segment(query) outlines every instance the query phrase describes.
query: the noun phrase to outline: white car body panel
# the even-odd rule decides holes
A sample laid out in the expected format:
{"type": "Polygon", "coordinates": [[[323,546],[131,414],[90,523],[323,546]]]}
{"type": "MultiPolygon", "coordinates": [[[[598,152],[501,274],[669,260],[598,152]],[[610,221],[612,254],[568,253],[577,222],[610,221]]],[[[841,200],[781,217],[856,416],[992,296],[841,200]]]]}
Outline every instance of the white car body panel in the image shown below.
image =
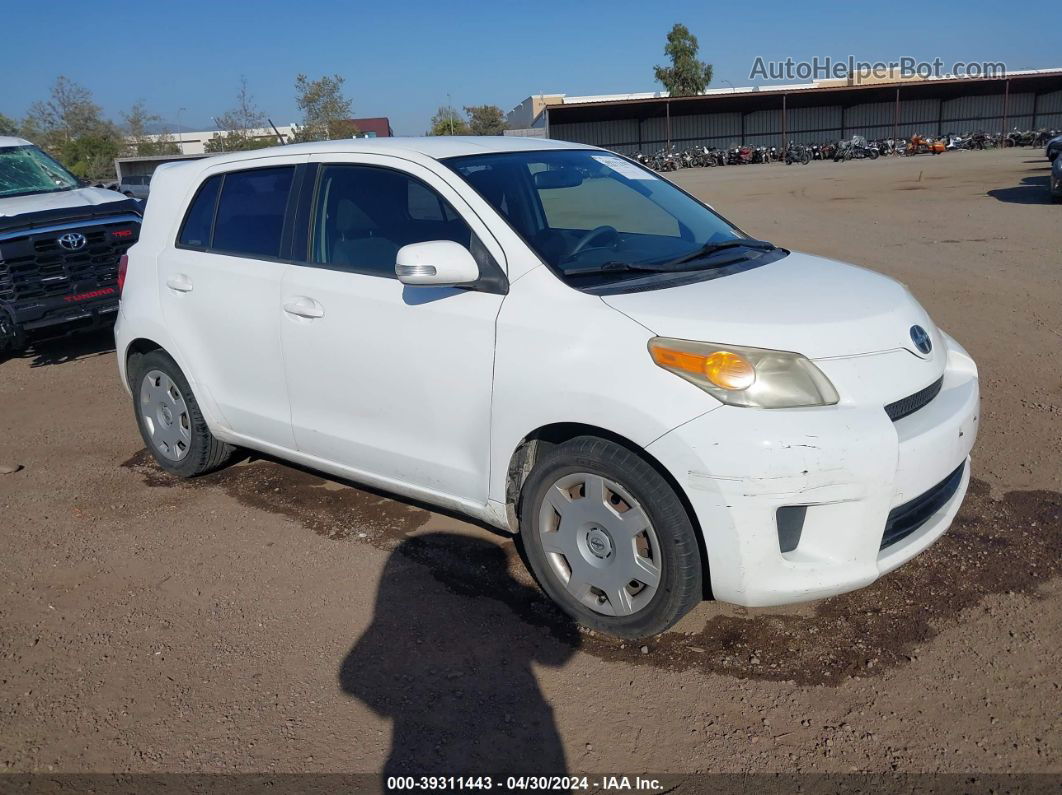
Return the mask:
{"type": "Polygon", "coordinates": [[[770,265],[686,286],[599,297],[570,288],[553,273],[488,203],[437,159],[456,155],[541,148],[592,148],[539,139],[354,140],[284,147],[159,167],[138,245],[133,247],[116,335],[124,381],[126,351],[136,339],[149,339],[170,353],[189,379],[213,434],[223,439],[467,514],[510,530],[509,464],[523,439],[541,427],[572,422],[617,435],[652,457],[684,492],[703,537],[715,597],[741,604],[764,605],[819,598],[866,585],[927,547],[947,529],[965,494],[979,413],[977,370],[968,353],[935,326],[902,284],[863,269],[795,252],[770,265]],[[309,160],[381,165],[409,172],[440,192],[470,225],[508,275],[509,294],[404,286],[395,280],[300,265],[178,250],[173,244],[189,201],[206,175],[226,170],[309,160]],[[811,358],[838,390],[837,406],[765,410],[725,406],[694,385],[654,365],[645,346],[654,335],[799,352],[811,358]],[[879,549],[888,514],[942,481],[966,462],[958,489],[919,530],[892,546],[879,549]],[[786,505],[808,505],[804,533],[796,550],[780,553],[775,513],[786,505]],[[941,379],[941,393],[924,408],[893,423],[882,408],[941,379]],[[295,316],[282,307],[305,298],[324,309],[321,317],[295,316]],[[927,355],[913,348],[910,327],[925,327],[934,346],[927,355]],[[176,296],[166,282],[181,273],[192,278],[194,291],[176,296]]]}

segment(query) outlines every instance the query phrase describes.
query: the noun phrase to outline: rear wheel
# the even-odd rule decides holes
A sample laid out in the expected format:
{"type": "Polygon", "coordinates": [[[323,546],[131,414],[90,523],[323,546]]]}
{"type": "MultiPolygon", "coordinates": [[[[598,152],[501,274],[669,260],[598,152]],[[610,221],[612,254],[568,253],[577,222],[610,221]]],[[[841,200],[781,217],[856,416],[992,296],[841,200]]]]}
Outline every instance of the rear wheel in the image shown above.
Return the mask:
{"type": "Polygon", "coordinates": [[[522,543],[531,569],[545,592],[567,613],[587,627],[625,638],[642,638],[663,632],[701,600],[703,571],[694,529],[683,504],[667,481],[649,463],[619,444],[593,437],[580,437],[551,448],[537,462],[523,487],[520,516],[522,543]]]}
{"type": "Polygon", "coordinates": [[[190,477],[206,473],[222,466],[231,458],[235,448],[215,438],[207,426],[194,395],[183,373],[171,357],[162,351],[156,350],[134,359],[131,381],[136,419],[145,444],[161,468],[180,477],[190,477]]]}

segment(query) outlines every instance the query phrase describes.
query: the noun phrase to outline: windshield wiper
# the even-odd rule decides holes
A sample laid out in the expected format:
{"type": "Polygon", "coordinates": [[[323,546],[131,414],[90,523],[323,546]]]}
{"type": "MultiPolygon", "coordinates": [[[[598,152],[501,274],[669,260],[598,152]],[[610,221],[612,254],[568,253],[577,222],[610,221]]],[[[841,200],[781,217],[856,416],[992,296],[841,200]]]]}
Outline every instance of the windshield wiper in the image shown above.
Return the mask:
{"type": "Polygon", "coordinates": [[[773,244],[767,241],[748,238],[737,238],[726,241],[706,244],[696,251],[673,260],[661,264],[661,267],[680,265],[711,256],[721,251],[734,248],[743,247],[766,251],[770,251],[778,248],[773,244]]]}
{"type": "Polygon", "coordinates": [[[614,261],[609,261],[604,263],[562,270],[565,276],[574,276],[609,273],[646,272],[653,273],[660,272],[660,267],[652,265],[614,261]]]}
{"type": "Polygon", "coordinates": [[[735,252],[729,256],[715,258],[716,254],[740,247],[752,248],[758,251],[770,251],[778,248],[767,241],[751,239],[737,239],[718,243],[710,243],[691,253],[679,258],[661,263],[644,262],[640,263],[632,263],[613,261],[564,270],[564,276],[575,276],[608,273],[678,273],[713,268],[720,268],[749,258],[746,254],[735,252]]]}

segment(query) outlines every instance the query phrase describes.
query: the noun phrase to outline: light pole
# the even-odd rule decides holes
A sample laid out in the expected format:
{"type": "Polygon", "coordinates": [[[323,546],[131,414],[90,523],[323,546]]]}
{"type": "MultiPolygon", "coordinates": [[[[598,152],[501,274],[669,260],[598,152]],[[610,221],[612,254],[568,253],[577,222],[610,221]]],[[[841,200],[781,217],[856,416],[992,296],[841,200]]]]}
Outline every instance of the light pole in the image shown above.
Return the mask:
{"type": "Polygon", "coordinates": [[[179,144],[179,150],[180,154],[184,155],[183,146],[183,137],[180,120],[182,112],[188,110],[181,106],[177,111],[177,121],[179,144]]]}
{"type": "Polygon", "coordinates": [[[452,99],[450,93],[447,94],[448,102],[449,123],[450,129],[450,135],[453,136],[454,134],[454,110],[452,104],[452,99]]]}

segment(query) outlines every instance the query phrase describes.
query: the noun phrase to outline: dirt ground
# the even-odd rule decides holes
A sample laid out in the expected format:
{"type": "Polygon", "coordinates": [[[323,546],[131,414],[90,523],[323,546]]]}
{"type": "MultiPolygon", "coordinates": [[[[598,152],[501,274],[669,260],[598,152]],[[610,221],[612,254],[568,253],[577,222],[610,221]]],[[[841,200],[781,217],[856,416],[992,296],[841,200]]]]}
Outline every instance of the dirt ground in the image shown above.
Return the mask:
{"type": "Polygon", "coordinates": [[[937,321],[969,349],[982,368],[983,420],[973,465],[976,481],[953,530],[923,556],[861,592],[794,608],[749,610],[705,602],[669,633],[641,648],[581,633],[554,611],[528,579],[509,540],[455,518],[276,462],[252,459],[192,483],[175,483],[145,457],[106,335],[49,345],[0,364],[0,463],[23,468],[0,479],[0,771],[410,771],[444,774],[510,769],[526,772],[877,771],[1062,772],[1059,693],[1062,655],[1062,208],[1047,204],[1047,163],[1036,149],[859,162],[733,167],[680,172],[674,178],[751,233],[789,247],[862,264],[904,280],[937,321]]]}

